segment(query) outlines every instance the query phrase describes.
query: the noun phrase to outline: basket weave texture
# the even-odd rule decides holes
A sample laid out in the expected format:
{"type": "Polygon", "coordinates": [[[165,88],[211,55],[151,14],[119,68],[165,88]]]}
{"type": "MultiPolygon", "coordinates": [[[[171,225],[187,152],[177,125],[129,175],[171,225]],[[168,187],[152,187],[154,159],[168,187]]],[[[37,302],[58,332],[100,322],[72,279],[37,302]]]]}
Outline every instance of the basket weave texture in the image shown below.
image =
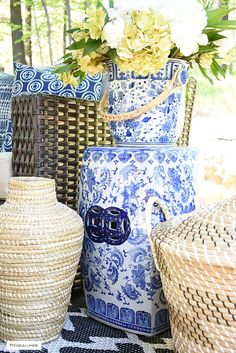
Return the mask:
{"type": "Polygon", "coordinates": [[[0,339],[5,341],[12,340],[34,340],[44,342],[51,340],[58,336],[61,330],[68,307],[71,292],[81,252],[83,235],[83,222],[76,212],[56,200],[55,181],[50,179],[34,177],[30,178],[10,178],[7,201],[0,208],[0,217],[1,221],[0,234],[1,251],[0,256],[0,310],[1,314],[0,327],[0,339]]]}
{"type": "Polygon", "coordinates": [[[89,146],[98,145],[111,145],[113,142],[107,124],[97,118],[97,102],[68,98],[57,96],[37,94],[39,95],[13,97],[12,104],[13,132],[13,176],[36,176],[52,178],[56,180],[56,191],[58,200],[75,210],[77,209],[78,201],[78,196],[79,174],[84,149],[89,146]]]}
{"type": "Polygon", "coordinates": [[[217,353],[221,352],[228,353],[236,352],[236,228],[236,196],[219,203],[202,209],[187,216],[181,216],[165,222],[154,228],[150,236],[154,258],[160,271],[165,295],[168,303],[175,350],[179,353],[217,353]]]}

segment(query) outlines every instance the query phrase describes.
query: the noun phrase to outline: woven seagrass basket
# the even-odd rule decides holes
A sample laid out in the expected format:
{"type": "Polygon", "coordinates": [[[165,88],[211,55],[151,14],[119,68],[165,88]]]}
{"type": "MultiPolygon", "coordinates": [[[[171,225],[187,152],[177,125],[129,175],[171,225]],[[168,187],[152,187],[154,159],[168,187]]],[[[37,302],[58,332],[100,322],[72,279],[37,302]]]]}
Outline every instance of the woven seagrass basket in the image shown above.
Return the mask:
{"type": "Polygon", "coordinates": [[[0,230],[0,242],[1,246],[0,259],[0,311],[1,315],[0,322],[0,339],[5,341],[12,340],[31,340],[45,342],[53,339],[59,335],[61,330],[68,307],[71,292],[81,252],[83,233],[83,222],[76,212],[57,201],[56,197],[54,180],[43,178],[10,178],[7,200],[0,208],[1,225],[0,230]]]}
{"type": "MultiPolygon", "coordinates": [[[[175,352],[180,353],[231,353],[236,352],[236,195],[220,203],[200,209],[187,216],[180,216],[159,225],[153,229],[150,236],[154,258],[160,271],[165,295],[169,306],[169,311],[174,342],[175,352]]],[[[168,211],[164,210],[168,219],[169,217],[168,211]]]]}

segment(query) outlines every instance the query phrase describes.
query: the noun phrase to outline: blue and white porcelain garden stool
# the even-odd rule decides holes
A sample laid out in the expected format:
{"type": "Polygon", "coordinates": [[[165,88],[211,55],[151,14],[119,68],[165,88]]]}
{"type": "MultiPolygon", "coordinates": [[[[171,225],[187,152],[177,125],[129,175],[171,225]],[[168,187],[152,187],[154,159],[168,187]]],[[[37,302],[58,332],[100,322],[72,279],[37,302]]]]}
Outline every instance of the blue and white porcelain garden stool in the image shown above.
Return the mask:
{"type": "MultiPolygon", "coordinates": [[[[87,307],[89,316],[115,327],[139,334],[152,335],[159,333],[169,328],[169,320],[166,302],[163,292],[159,274],[155,268],[147,231],[146,212],[148,201],[151,197],[156,197],[163,201],[172,215],[177,215],[190,212],[196,208],[196,195],[197,149],[168,146],[148,146],[146,147],[90,147],[85,151],[81,171],[81,179],[79,203],[79,212],[85,222],[85,235],[81,263],[87,307]]],[[[165,219],[161,209],[157,206],[152,209],[151,222],[153,226],[165,219]]]]}

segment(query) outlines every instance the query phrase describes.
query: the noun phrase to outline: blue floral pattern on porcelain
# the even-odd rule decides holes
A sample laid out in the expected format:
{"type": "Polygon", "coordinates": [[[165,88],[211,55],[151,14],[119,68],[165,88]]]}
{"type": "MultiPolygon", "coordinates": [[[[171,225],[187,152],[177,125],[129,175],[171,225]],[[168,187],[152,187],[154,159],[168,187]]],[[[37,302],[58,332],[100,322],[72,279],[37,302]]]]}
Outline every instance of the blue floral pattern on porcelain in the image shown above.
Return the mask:
{"type": "Polygon", "coordinates": [[[109,113],[116,114],[132,111],[148,103],[153,99],[164,91],[168,82],[176,71],[180,69],[177,81],[182,84],[182,87],[173,93],[162,103],[161,103],[147,113],[136,118],[124,121],[113,121],[109,123],[112,134],[117,144],[122,145],[132,144],[130,145],[151,143],[156,144],[175,144],[182,131],[184,122],[185,112],[185,86],[188,74],[186,69],[187,65],[184,61],[173,59],[167,62],[165,68],[161,70],[156,74],[148,75],[144,77],[135,75],[132,71],[122,72],[117,66],[111,62],[108,63],[109,72],[108,79],[108,88],[109,92],[108,105],[108,109],[109,113]]]}
{"type": "MultiPolygon", "coordinates": [[[[159,333],[169,327],[168,313],[159,273],[155,268],[145,222],[145,212],[148,200],[152,196],[157,196],[165,202],[173,216],[194,211],[196,204],[197,150],[192,148],[172,147],[160,147],[139,147],[90,147],[85,151],[80,175],[81,179],[79,201],[79,213],[84,220],[89,219],[85,225],[86,229],[81,261],[81,269],[86,297],[88,312],[90,316],[113,326],[137,333],[148,335],[159,333]],[[116,245],[108,239],[106,230],[109,226],[105,219],[107,210],[115,209],[113,214],[118,225],[111,226],[111,230],[118,229],[116,245]],[[120,241],[120,224],[124,219],[126,223],[123,233],[125,237],[120,241]],[[101,215],[94,220],[89,218],[92,208],[101,215]]],[[[163,213],[159,207],[153,207],[152,220],[152,226],[165,220],[163,213]]],[[[115,221],[109,218],[109,222],[115,221]]]]}

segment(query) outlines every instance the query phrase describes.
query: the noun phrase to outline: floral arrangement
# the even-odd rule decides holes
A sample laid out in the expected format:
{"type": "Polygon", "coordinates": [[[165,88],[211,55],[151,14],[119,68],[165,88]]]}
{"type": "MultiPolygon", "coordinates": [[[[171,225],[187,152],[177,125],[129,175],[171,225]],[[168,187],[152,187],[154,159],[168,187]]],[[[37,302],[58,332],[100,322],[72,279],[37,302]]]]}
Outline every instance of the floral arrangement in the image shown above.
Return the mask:
{"type": "Polygon", "coordinates": [[[122,71],[131,70],[140,75],[152,74],[163,68],[168,58],[174,58],[186,60],[192,66],[197,64],[203,75],[212,82],[208,70],[217,78],[221,76],[225,77],[225,69],[221,64],[230,62],[230,51],[233,41],[229,39],[229,35],[236,27],[236,21],[224,18],[234,9],[226,7],[213,8],[196,0],[103,0],[103,2],[98,1],[95,5],[90,5],[80,16],[80,20],[76,27],[69,30],[73,38],[73,42],[67,49],[71,51],[63,57],[63,65],[57,66],[56,71],[65,84],[77,85],[87,73],[92,75],[105,71],[107,60],[111,60],[117,64],[122,71]]]}

